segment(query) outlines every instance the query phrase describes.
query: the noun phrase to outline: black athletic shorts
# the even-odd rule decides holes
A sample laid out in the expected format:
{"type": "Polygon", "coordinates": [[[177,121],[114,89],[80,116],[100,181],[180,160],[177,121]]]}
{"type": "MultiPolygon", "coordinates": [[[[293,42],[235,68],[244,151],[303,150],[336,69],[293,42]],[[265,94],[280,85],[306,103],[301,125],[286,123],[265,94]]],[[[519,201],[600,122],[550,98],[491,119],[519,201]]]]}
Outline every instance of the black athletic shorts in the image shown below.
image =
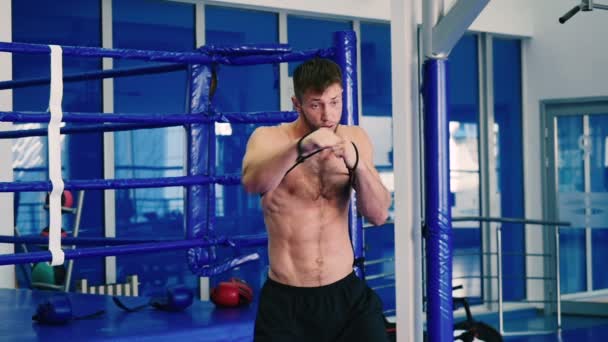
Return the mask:
{"type": "Polygon", "coordinates": [[[257,316],[255,324],[254,342],[280,341],[309,342],[359,341],[382,342],[387,340],[381,301],[374,291],[367,286],[365,282],[357,277],[354,272],[343,279],[331,284],[319,287],[295,287],[281,284],[268,278],[261,291],[257,316]]]}

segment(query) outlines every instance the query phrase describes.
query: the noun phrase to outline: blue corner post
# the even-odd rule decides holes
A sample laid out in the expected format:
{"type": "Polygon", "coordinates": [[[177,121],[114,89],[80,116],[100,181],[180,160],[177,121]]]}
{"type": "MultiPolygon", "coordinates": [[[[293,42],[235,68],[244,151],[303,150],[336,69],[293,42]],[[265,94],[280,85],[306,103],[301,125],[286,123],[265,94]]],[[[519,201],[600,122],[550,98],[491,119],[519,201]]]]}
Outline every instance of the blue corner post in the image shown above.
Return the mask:
{"type": "MultiPolygon", "coordinates": [[[[186,189],[186,239],[213,237],[215,214],[215,184],[189,186],[186,189]]],[[[187,176],[202,175],[213,176],[215,172],[215,153],[216,145],[215,128],[213,124],[193,124],[186,126],[187,136],[187,176]]],[[[205,115],[210,114],[213,73],[212,67],[208,65],[194,65],[190,67],[189,94],[189,110],[190,114],[205,115]]],[[[196,275],[203,265],[215,261],[216,255],[214,246],[204,248],[193,248],[188,251],[188,262],[191,269],[196,275]]]]}
{"type": "MultiPolygon", "coordinates": [[[[334,61],[341,67],[343,82],[343,106],[342,115],[340,123],[346,125],[359,125],[358,115],[359,111],[358,104],[357,63],[357,58],[356,49],[357,43],[355,31],[340,31],[334,33],[334,61]]],[[[353,194],[351,198],[349,216],[349,226],[351,242],[353,246],[355,261],[355,272],[360,278],[364,278],[364,243],[362,225],[362,219],[358,214],[356,204],[356,198],[353,194]]]]}
{"type": "Polygon", "coordinates": [[[438,342],[453,341],[452,265],[452,234],[451,211],[449,200],[450,188],[449,165],[449,134],[446,92],[446,78],[447,60],[429,59],[424,63],[424,80],[423,95],[424,99],[425,187],[426,200],[425,211],[426,230],[425,235],[426,240],[427,306],[427,329],[429,342],[438,342]]]}

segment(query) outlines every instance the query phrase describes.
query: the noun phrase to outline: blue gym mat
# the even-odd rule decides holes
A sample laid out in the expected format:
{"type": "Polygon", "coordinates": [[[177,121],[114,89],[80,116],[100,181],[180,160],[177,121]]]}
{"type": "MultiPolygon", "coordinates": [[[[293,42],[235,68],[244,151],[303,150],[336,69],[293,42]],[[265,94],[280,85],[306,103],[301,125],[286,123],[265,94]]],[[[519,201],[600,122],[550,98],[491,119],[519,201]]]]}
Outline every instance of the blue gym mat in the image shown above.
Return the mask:
{"type": "MultiPolygon", "coordinates": [[[[249,307],[234,309],[219,309],[209,302],[194,301],[193,305],[181,312],[165,312],[150,307],[137,312],[129,313],[118,308],[109,296],[71,293],[67,294],[71,302],[73,315],[81,316],[105,309],[105,314],[95,318],[71,321],[64,325],[54,326],[42,325],[32,320],[38,306],[51,296],[57,296],[58,292],[17,289],[0,289],[0,341],[6,342],[21,341],[59,341],[63,342],[82,341],[155,341],[178,340],[191,341],[252,341],[256,307],[255,303],[249,307]]],[[[122,297],[125,303],[133,306],[147,302],[145,297],[122,297]]]]}

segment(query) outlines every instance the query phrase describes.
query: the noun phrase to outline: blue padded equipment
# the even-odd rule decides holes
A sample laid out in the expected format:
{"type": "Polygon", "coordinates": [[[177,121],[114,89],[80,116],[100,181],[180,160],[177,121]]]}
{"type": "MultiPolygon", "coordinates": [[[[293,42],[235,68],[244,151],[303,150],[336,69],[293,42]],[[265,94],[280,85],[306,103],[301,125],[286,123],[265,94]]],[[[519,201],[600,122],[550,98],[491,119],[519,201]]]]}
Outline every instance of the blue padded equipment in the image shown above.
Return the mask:
{"type": "Polygon", "coordinates": [[[72,320],[85,319],[99,316],[105,312],[103,309],[83,316],[77,316],[73,315],[71,302],[66,295],[57,295],[49,298],[38,306],[36,312],[31,318],[41,324],[56,325],[66,324],[72,320]]]}

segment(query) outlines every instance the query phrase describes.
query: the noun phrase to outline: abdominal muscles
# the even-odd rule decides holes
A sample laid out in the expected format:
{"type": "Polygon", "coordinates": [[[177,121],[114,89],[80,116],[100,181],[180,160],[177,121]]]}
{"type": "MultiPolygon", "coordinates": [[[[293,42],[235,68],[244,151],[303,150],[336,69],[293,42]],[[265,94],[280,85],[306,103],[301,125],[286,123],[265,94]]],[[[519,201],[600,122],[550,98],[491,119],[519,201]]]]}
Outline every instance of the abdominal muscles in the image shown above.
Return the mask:
{"type": "Polygon", "coordinates": [[[325,163],[325,165],[334,166],[335,169],[319,168],[317,163],[302,164],[288,175],[278,187],[264,196],[262,200],[265,221],[269,237],[270,278],[278,282],[294,286],[310,287],[330,284],[343,278],[352,272],[353,254],[348,233],[348,206],[350,194],[350,186],[348,182],[348,173],[337,164],[325,163]]]}

